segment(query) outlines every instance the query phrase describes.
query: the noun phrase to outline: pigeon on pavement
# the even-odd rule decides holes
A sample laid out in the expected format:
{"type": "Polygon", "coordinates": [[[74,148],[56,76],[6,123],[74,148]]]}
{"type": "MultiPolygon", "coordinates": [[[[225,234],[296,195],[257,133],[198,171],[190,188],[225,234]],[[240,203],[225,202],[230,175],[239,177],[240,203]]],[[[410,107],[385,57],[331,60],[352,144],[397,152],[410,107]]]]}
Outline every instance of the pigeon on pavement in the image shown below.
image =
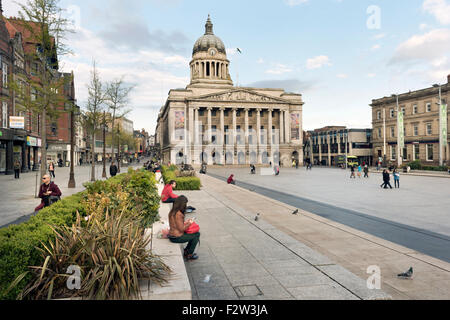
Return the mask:
{"type": "Polygon", "coordinates": [[[398,277],[404,279],[411,279],[413,275],[413,267],[410,267],[410,269],[404,273],[402,273],[398,274],[398,277]]]}
{"type": "Polygon", "coordinates": [[[258,221],[259,217],[260,214],[258,212],[254,219],[256,221],[258,221]]]}
{"type": "Polygon", "coordinates": [[[295,215],[298,214],[299,210],[297,209],[293,212],[291,213],[295,215]]]}

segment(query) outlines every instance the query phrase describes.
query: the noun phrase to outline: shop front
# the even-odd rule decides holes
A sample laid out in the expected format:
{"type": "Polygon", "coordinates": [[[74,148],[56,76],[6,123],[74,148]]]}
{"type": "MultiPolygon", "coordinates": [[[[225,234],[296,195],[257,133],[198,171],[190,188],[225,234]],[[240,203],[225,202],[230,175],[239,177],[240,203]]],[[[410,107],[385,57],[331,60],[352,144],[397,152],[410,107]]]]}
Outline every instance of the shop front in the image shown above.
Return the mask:
{"type": "Polygon", "coordinates": [[[14,172],[14,161],[17,160],[21,163],[22,168],[21,169],[22,172],[27,172],[28,168],[26,148],[26,132],[22,130],[12,129],[8,129],[2,128],[0,131],[0,174],[12,175],[14,172]]]}

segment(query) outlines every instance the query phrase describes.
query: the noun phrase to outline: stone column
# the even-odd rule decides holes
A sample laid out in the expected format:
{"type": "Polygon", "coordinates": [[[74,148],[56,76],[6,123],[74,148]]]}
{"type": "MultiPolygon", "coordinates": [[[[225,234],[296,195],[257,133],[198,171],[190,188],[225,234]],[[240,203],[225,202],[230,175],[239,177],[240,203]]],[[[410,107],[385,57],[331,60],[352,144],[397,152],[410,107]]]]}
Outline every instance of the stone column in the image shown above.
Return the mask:
{"type": "Polygon", "coordinates": [[[212,122],[211,115],[212,107],[208,107],[207,110],[208,113],[207,118],[207,125],[208,131],[207,136],[208,140],[208,144],[211,144],[212,140],[212,122]]]}
{"type": "Polygon", "coordinates": [[[273,127],[272,119],[272,115],[273,109],[269,108],[268,111],[268,128],[267,132],[268,138],[268,145],[272,146],[273,142],[273,134],[272,125],[273,127]]]}
{"type": "Polygon", "coordinates": [[[290,134],[291,134],[290,129],[290,114],[289,110],[286,110],[285,113],[285,138],[286,144],[290,144],[291,143],[291,139],[290,134]]]}
{"type": "Polygon", "coordinates": [[[199,109],[200,108],[196,107],[194,109],[194,142],[197,147],[199,144],[199,117],[198,113],[199,109]]]}
{"type": "Polygon", "coordinates": [[[259,107],[257,110],[256,108],[257,116],[257,126],[256,130],[257,138],[256,136],[257,144],[257,160],[258,164],[260,164],[262,163],[261,156],[261,114],[261,110],[259,107]]]}
{"type": "Polygon", "coordinates": [[[225,143],[225,132],[224,126],[225,128],[224,121],[224,113],[225,109],[226,108],[222,107],[220,109],[220,140],[219,144],[223,146],[225,143]]]}
{"type": "Polygon", "coordinates": [[[284,123],[284,119],[283,112],[284,111],[280,110],[280,145],[285,143],[284,138],[284,130],[285,132],[284,123]]]}
{"type": "Polygon", "coordinates": [[[247,107],[245,110],[245,129],[244,127],[245,133],[245,145],[246,149],[248,148],[249,138],[248,140],[249,134],[249,110],[247,107]]]}
{"type": "Polygon", "coordinates": [[[236,115],[237,109],[235,108],[233,108],[232,124],[233,128],[232,137],[232,144],[234,148],[236,144],[236,129],[237,131],[236,123],[237,123],[236,119],[236,115]]]}
{"type": "Polygon", "coordinates": [[[189,141],[188,139],[189,146],[193,146],[192,145],[194,142],[194,109],[188,106],[189,127],[189,141]]]}

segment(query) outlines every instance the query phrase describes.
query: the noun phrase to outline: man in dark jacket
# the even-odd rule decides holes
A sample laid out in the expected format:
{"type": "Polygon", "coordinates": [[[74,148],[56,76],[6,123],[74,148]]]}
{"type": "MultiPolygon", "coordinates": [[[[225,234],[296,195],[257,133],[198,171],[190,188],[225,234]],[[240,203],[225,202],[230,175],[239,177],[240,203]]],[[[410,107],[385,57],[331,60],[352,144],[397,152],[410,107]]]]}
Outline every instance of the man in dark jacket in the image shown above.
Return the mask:
{"type": "Polygon", "coordinates": [[[383,172],[383,184],[379,187],[381,187],[387,189],[387,185],[388,186],[392,189],[393,189],[390,183],[390,176],[389,171],[385,169],[383,172]]]}
{"type": "Polygon", "coordinates": [[[55,183],[50,180],[50,176],[46,174],[47,175],[44,175],[42,179],[43,183],[40,187],[39,194],[39,198],[41,198],[41,204],[37,207],[35,208],[35,212],[37,212],[45,207],[49,206],[50,205],[54,202],[60,199],[60,198],[62,194],[59,188],[55,183]]]}
{"type": "Polygon", "coordinates": [[[112,160],[110,167],[110,173],[111,177],[117,176],[116,175],[118,171],[117,165],[116,167],[114,160],[113,162],[112,160]]]}

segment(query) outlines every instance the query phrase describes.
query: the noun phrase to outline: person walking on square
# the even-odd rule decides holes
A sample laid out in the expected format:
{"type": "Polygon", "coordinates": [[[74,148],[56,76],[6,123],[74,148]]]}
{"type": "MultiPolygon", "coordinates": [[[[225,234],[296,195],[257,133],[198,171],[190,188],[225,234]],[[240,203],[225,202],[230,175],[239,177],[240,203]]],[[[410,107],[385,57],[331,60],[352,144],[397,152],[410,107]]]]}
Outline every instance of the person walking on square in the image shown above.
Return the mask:
{"type": "Polygon", "coordinates": [[[110,167],[110,173],[111,177],[117,176],[116,175],[118,171],[117,165],[116,167],[114,160],[113,162],[112,160],[110,167]]]}
{"type": "Polygon", "coordinates": [[[14,169],[15,175],[15,179],[19,179],[20,177],[20,171],[21,165],[19,160],[17,158],[14,162],[14,169]]]}
{"type": "Polygon", "coordinates": [[[357,174],[360,179],[362,174],[362,169],[361,165],[358,165],[358,173],[357,174]]]}
{"type": "Polygon", "coordinates": [[[184,196],[179,196],[175,201],[171,210],[168,215],[169,221],[170,230],[168,236],[169,240],[173,243],[188,243],[184,251],[184,255],[187,260],[194,260],[198,259],[198,255],[194,253],[196,247],[199,242],[200,238],[200,234],[199,232],[191,234],[185,233],[194,221],[190,219],[187,221],[185,221],[185,214],[187,207],[188,199],[184,196]]]}
{"type": "Polygon", "coordinates": [[[351,174],[350,179],[353,178],[357,179],[356,178],[355,173],[355,169],[354,165],[352,165],[350,166],[351,174]]]}
{"type": "Polygon", "coordinates": [[[400,188],[400,175],[398,171],[396,170],[398,169],[394,169],[393,174],[394,178],[394,182],[395,188],[400,188]]]}
{"type": "Polygon", "coordinates": [[[49,169],[48,169],[50,174],[50,178],[51,177],[55,178],[55,165],[52,160],[49,165],[49,169]]]}
{"type": "Polygon", "coordinates": [[[383,188],[383,185],[386,190],[388,185],[391,189],[393,189],[390,183],[390,175],[388,170],[386,169],[384,169],[383,172],[383,184],[379,187],[383,188]]]}
{"type": "Polygon", "coordinates": [[[367,163],[364,167],[364,178],[369,178],[369,174],[368,176],[369,170],[367,163]]]}

